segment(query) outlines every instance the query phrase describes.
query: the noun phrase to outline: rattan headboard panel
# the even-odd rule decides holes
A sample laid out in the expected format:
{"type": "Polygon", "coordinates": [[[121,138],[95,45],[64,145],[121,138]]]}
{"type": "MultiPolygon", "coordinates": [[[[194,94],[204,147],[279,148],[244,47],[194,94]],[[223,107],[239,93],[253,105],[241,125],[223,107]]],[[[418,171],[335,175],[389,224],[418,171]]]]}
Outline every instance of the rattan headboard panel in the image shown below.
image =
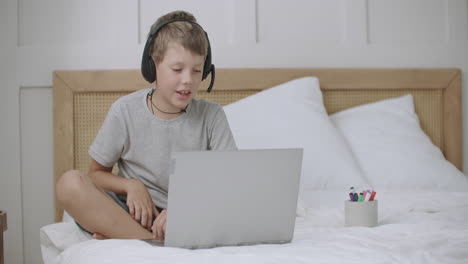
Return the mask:
{"type": "MultiPolygon", "coordinates": [[[[443,121],[443,107],[442,92],[439,90],[409,90],[382,90],[324,91],[323,93],[325,106],[330,114],[355,106],[388,98],[395,97],[410,93],[414,95],[415,105],[423,129],[429,135],[434,144],[443,150],[444,146],[442,139],[443,135],[442,123],[443,121]]],[[[74,145],[75,169],[86,171],[90,163],[90,158],[87,151],[90,145],[94,139],[105,117],[110,106],[115,100],[124,95],[129,94],[126,92],[100,92],[98,93],[89,92],[75,94],[73,99],[74,113],[74,125],[76,133],[74,135],[74,145]]],[[[199,92],[197,97],[207,99],[222,105],[226,105],[253,94],[261,90],[239,90],[235,91],[214,91],[211,93],[199,92]]]]}
{"type": "MultiPolygon", "coordinates": [[[[90,161],[90,157],[88,154],[88,148],[93,141],[112,103],[120,97],[129,93],[127,92],[84,92],[82,93],[76,93],[73,97],[73,119],[75,131],[74,136],[74,159],[75,169],[83,171],[87,171],[90,161]]],[[[212,91],[210,94],[204,91],[197,94],[197,98],[203,98],[224,105],[234,102],[242,98],[252,95],[261,90],[239,90],[235,91],[212,91]]]]}
{"type": "MultiPolygon", "coordinates": [[[[305,76],[318,76],[324,97],[324,102],[328,112],[332,113],[358,105],[410,93],[414,96],[416,109],[423,129],[442,151],[447,159],[462,170],[461,79],[460,70],[456,69],[218,69],[215,90],[210,94],[201,91],[197,96],[225,105],[260,91],[293,79],[305,76]]],[[[54,184],[65,171],[72,169],[86,171],[90,160],[87,151],[102,123],[112,102],[126,94],[149,86],[142,78],[139,70],[106,70],[104,71],[62,71],[54,73],[54,184]]],[[[56,221],[61,221],[62,210],[56,200],[56,221]]]]}
{"type": "Polygon", "coordinates": [[[128,93],[125,92],[104,92],[94,93],[88,92],[86,93],[78,93],[73,96],[73,119],[75,131],[73,140],[74,150],[74,159],[75,169],[81,170],[86,172],[90,163],[90,158],[88,154],[88,147],[90,146],[103,122],[112,103],[120,97],[128,93]]]}

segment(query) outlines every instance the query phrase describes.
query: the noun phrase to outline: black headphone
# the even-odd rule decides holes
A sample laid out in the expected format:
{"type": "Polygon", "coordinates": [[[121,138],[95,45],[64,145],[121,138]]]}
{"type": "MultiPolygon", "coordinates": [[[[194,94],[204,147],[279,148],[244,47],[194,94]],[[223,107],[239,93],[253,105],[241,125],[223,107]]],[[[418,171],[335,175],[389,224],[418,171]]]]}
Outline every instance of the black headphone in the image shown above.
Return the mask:
{"type": "Polygon", "coordinates": [[[156,27],[153,33],[150,34],[148,38],[144,49],[142,58],[141,71],[143,76],[149,83],[153,83],[156,79],[155,64],[153,60],[151,55],[151,51],[154,41],[154,40],[158,33],[165,25],[178,21],[188,22],[201,28],[205,34],[208,44],[208,48],[206,58],[204,64],[202,75],[202,80],[205,80],[207,76],[211,73],[211,80],[207,92],[211,92],[214,83],[215,77],[215,68],[211,61],[211,50],[208,35],[199,24],[193,21],[188,20],[184,19],[174,19],[165,22],[156,27]]]}

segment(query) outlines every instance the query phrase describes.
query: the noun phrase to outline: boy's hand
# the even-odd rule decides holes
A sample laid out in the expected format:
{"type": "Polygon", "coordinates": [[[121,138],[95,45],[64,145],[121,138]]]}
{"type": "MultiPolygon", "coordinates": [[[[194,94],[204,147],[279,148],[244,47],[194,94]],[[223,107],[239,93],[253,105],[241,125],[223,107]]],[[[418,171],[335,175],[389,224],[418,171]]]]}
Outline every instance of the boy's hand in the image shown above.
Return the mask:
{"type": "Polygon", "coordinates": [[[165,208],[157,217],[154,221],[152,227],[153,239],[164,240],[165,236],[166,226],[166,221],[167,211],[165,208]]]}
{"type": "Polygon", "coordinates": [[[129,212],[132,218],[134,219],[147,229],[151,229],[153,216],[157,217],[159,214],[152,200],[151,196],[145,186],[141,181],[134,179],[129,179],[126,184],[127,198],[127,205],[129,208],[129,212]]]}

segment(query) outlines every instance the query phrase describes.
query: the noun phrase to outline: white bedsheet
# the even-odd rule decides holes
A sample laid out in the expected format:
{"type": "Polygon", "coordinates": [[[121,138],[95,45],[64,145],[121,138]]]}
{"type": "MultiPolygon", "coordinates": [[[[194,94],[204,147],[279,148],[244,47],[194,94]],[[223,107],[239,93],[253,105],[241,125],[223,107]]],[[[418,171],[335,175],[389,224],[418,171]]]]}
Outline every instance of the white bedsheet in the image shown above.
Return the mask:
{"type": "Polygon", "coordinates": [[[347,193],[315,192],[310,201],[306,201],[309,206],[304,217],[297,217],[294,238],[292,243],[280,245],[262,245],[235,247],[222,247],[210,249],[191,250],[172,248],[157,247],[138,240],[94,240],[83,234],[72,222],[49,225],[41,228],[41,246],[45,263],[111,263],[115,264],[122,263],[344,263],[468,263],[468,192],[441,192],[425,191],[411,192],[381,191],[377,196],[379,203],[379,225],[373,228],[359,227],[344,227],[344,201],[347,193]]]}

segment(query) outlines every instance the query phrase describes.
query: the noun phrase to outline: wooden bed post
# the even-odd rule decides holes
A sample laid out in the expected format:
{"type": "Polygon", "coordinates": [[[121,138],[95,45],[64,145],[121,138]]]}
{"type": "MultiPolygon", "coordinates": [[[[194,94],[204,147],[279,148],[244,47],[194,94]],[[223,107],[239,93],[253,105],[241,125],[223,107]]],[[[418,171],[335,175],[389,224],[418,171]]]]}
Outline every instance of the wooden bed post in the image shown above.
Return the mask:
{"type": "Polygon", "coordinates": [[[55,184],[64,173],[74,167],[74,144],[72,144],[73,140],[73,94],[71,89],[68,84],[64,81],[58,73],[54,71],[53,80],[54,87],[53,92],[53,108],[54,130],[54,185],[55,217],[55,221],[58,222],[62,221],[63,209],[58,200],[55,191],[55,184]]]}
{"type": "Polygon", "coordinates": [[[7,215],[5,211],[1,211],[0,209],[0,264],[4,264],[4,247],[3,234],[7,229],[7,215]]]}
{"type": "Polygon", "coordinates": [[[444,101],[444,139],[445,147],[444,156],[454,164],[459,170],[463,171],[463,141],[462,112],[461,89],[461,75],[460,70],[456,70],[456,73],[445,90],[444,101]]]}

